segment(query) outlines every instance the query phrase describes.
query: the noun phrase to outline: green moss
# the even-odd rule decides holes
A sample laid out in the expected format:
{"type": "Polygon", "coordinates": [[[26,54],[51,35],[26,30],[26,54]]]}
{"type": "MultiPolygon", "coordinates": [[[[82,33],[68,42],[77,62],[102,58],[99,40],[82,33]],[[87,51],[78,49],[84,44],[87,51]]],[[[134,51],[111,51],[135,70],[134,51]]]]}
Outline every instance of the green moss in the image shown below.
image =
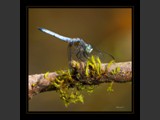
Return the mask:
{"type": "MultiPolygon", "coordinates": [[[[56,71],[58,75],[55,80],[54,80],[49,88],[56,88],[56,90],[59,94],[60,95],[60,99],[63,100],[65,106],[68,107],[71,103],[75,103],[74,104],[78,102],[84,103],[84,96],[82,95],[82,91],[86,91],[88,93],[92,93],[94,90],[96,85],[93,84],[94,81],[98,79],[101,79],[102,74],[106,71],[104,71],[101,70],[101,61],[98,57],[92,56],[86,61],[86,66],[84,66],[85,71],[81,71],[80,66],[81,68],[80,63],[76,62],[77,61],[72,61],[72,68],[66,71],[62,70],[58,71],[56,71]]],[[[50,73],[48,71],[44,76],[46,79],[48,75],[50,73]]],[[[110,88],[112,87],[112,83],[108,89],[108,91],[114,91],[110,88]]],[[[110,67],[114,62],[115,61],[111,61],[108,65],[110,67]]],[[[120,71],[118,67],[116,71],[120,71]]]]}
{"type": "Polygon", "coordinates": [[[101,62],[99,58],[94,56],[91,56],[91,58],[89,58],[86,64],[85,72],[85,76],[88,77],[94,77],[101,76],[101,62]]]}
{"type": "Polygon", "coordinates": [[[112,81],[107,89],[107,92],[113,92],[114,91],[113,87],[113,83],[115,82],[112,81]]]}
{"type": "Polygon", "coordinates": [[[115,60],[111,60],[108,64],[106,68],[106,72],[108,72],[109,68],[110,70],[111,65],[115,63],[115,60]]]}
{"type": "Polygon", "coordinates": [[[87,87],[86,85],[86,90],[88,93],[92,93],[94,91],[95,85],[88,85],[87,87]]]}
{"type": "MultiPolygon", "coordinates": [[[[119,73],[120,71],[120,67],[117,67],[110,72],[112,75],[115,75],[119,73]]],[[[107,89],[108,92],[113,92],[114,91],[113,88],[113,83],[115,82],[112,81],[107,89]]],[[[109,62],[107,66],[107,69],[106,69],[108,73],[109,68],[110,70],[111,64],[112,66],[115,62],[115,60],[113,60],[109,62]]]]}
{"type": "Polygon", "coordinates": [[[89,61],[87,61],[86,66],[85,73],[86,77],[89,77],[89,61]]]}
{"type": "Polygon", "coordinates": [[[47,79],[48,79],[49,72],[47,72],[44,74],[44,78],[47,79]]]}
{"type": "Polygon", "coordinates": [[[37,85],[33,83],[31,86],[34,87],[37,85]]]}
{"type": "Polygon", "coordinates": [[[111,71],[111,74],[114,75],[120,72],[120,67],[117,67],[111,71]]]}

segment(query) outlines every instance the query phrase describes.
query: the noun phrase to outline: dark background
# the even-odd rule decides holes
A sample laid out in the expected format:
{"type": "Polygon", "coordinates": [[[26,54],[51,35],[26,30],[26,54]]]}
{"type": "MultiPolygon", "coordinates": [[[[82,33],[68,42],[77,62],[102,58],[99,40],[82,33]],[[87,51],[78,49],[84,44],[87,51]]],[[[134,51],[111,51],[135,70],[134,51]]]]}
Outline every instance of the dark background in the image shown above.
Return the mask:
{"type": "MultiPolygon", "coordinates": [[[[29,40],[28,49],[29,53],[28,54],[29,62],[28,60],[29,70],[29,74],[35,74],[44,73],[48,71],[52,72],[56,70],[66,69],[68,68],[67,47],[68,44],[58,39],[41,32],[36,28],[43,27],[58,33],[65,36],[72,37],[79,37],[84,39],[88,43],[92,44],[101,50],[106,51],[110,53],[115,57],[117,62],[132,61],[132,8],[29,8],[28,15],[28,35],[29,33],[28,42],[29,40]]],[[[40,94],[34,97],[29,102],[29,111],[128,111],[128,112],[132,111],[132,83],[124,83],[120,84],[115,83],[113,86],[114,92],[110,93],[107,92],[107,88],[110,84],[102,84],[95,88],[94,92],[92,94],[88,94],[84,93],[84,104],[79,103],[77,104],[72,104],[67,108],[66,108],[56,92],[48,92],[40,94]]]]}

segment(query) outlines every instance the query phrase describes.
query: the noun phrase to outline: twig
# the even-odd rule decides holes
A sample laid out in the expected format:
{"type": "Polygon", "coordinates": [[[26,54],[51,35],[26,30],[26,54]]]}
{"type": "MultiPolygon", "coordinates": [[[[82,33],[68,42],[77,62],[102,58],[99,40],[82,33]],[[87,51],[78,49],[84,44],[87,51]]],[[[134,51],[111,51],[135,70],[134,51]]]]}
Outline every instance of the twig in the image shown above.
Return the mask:
{"type": "MultiPolygon", "coordinates": [[[[95,77],[93,78],[81,80],[80,82],[87,84],[94,85],[92,84],[97,84],[114,81],[115,82],[123,83],[127,82],[131,82],[132,80],[132,62],[130,61],[128,62],[122,62],[111,64],[111,66],[106,70],[108,63],[103,64],[102,63],[100,68],[103,73],[99,79],[99,77],[95,78],[95,77]],[[120,68],[120,71],[115,74],[113,74],[113,72],[116,68],[120,68]],[[87,82],[87,80],[90,80],[90,82],[87,82]]],[[[31,99],[33,96],[39,94],[37,93],[45,92],[53,90],[56,90],[56,87],[52,87],[50,88],[51,85],[59,75],[57,72],[52,72],[47,74],[47,77],[45,77],[46,74],[41,74],[29,75],[28,78],[28,99],[31,99]]],[[[82,71],[81,74],[83,76],[85,69],[86,63],[81,63],[79,67],[76,67],[75,65],[75,61],[71,61],[73,62],[71,64],[72,68],[77,69],[77,71],[82,71]]],[[[73,78],[74,80],[74,75],[73,78]]]]}

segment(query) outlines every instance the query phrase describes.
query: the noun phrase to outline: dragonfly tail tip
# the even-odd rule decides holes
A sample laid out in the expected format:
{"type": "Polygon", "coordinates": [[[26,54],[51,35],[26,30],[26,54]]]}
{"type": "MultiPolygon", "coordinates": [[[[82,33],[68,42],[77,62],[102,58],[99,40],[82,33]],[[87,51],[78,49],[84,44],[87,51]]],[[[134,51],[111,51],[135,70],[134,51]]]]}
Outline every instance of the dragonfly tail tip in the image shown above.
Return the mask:
{"type": "Polygon", "coordinates": [[[38,30],[42,31],[43,28],[39,27],[38,26],[38,30]]]}

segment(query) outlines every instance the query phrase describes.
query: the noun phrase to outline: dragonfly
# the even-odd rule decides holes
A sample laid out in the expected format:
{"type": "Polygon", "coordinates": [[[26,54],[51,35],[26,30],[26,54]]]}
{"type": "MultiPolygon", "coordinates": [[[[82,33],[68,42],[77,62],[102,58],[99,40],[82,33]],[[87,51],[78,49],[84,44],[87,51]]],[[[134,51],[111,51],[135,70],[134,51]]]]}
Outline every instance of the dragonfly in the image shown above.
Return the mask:
{"type": "Polygon", "coordinates": [[[90,56],[93,55],[100,57],[100,56],[104,56],[104,54],[108,55],[114,60],[116,59],[110,54],[106,52],[103,52],[94,47],[93,46],[93,45],[86,43],[83,39],[79,38],[72,38],[64,36],[61,35],[47,29],[43,28],[37,28],[41,31],[57,38],[63,41],[68,43],[68,61],[71,62],[72,58],[72,54],[75,54],[76,58],[81,61],[87,61],[85,60],[89,59],[90,56]],[[74,47],[73,49],[71,48],[74,47]]]}

